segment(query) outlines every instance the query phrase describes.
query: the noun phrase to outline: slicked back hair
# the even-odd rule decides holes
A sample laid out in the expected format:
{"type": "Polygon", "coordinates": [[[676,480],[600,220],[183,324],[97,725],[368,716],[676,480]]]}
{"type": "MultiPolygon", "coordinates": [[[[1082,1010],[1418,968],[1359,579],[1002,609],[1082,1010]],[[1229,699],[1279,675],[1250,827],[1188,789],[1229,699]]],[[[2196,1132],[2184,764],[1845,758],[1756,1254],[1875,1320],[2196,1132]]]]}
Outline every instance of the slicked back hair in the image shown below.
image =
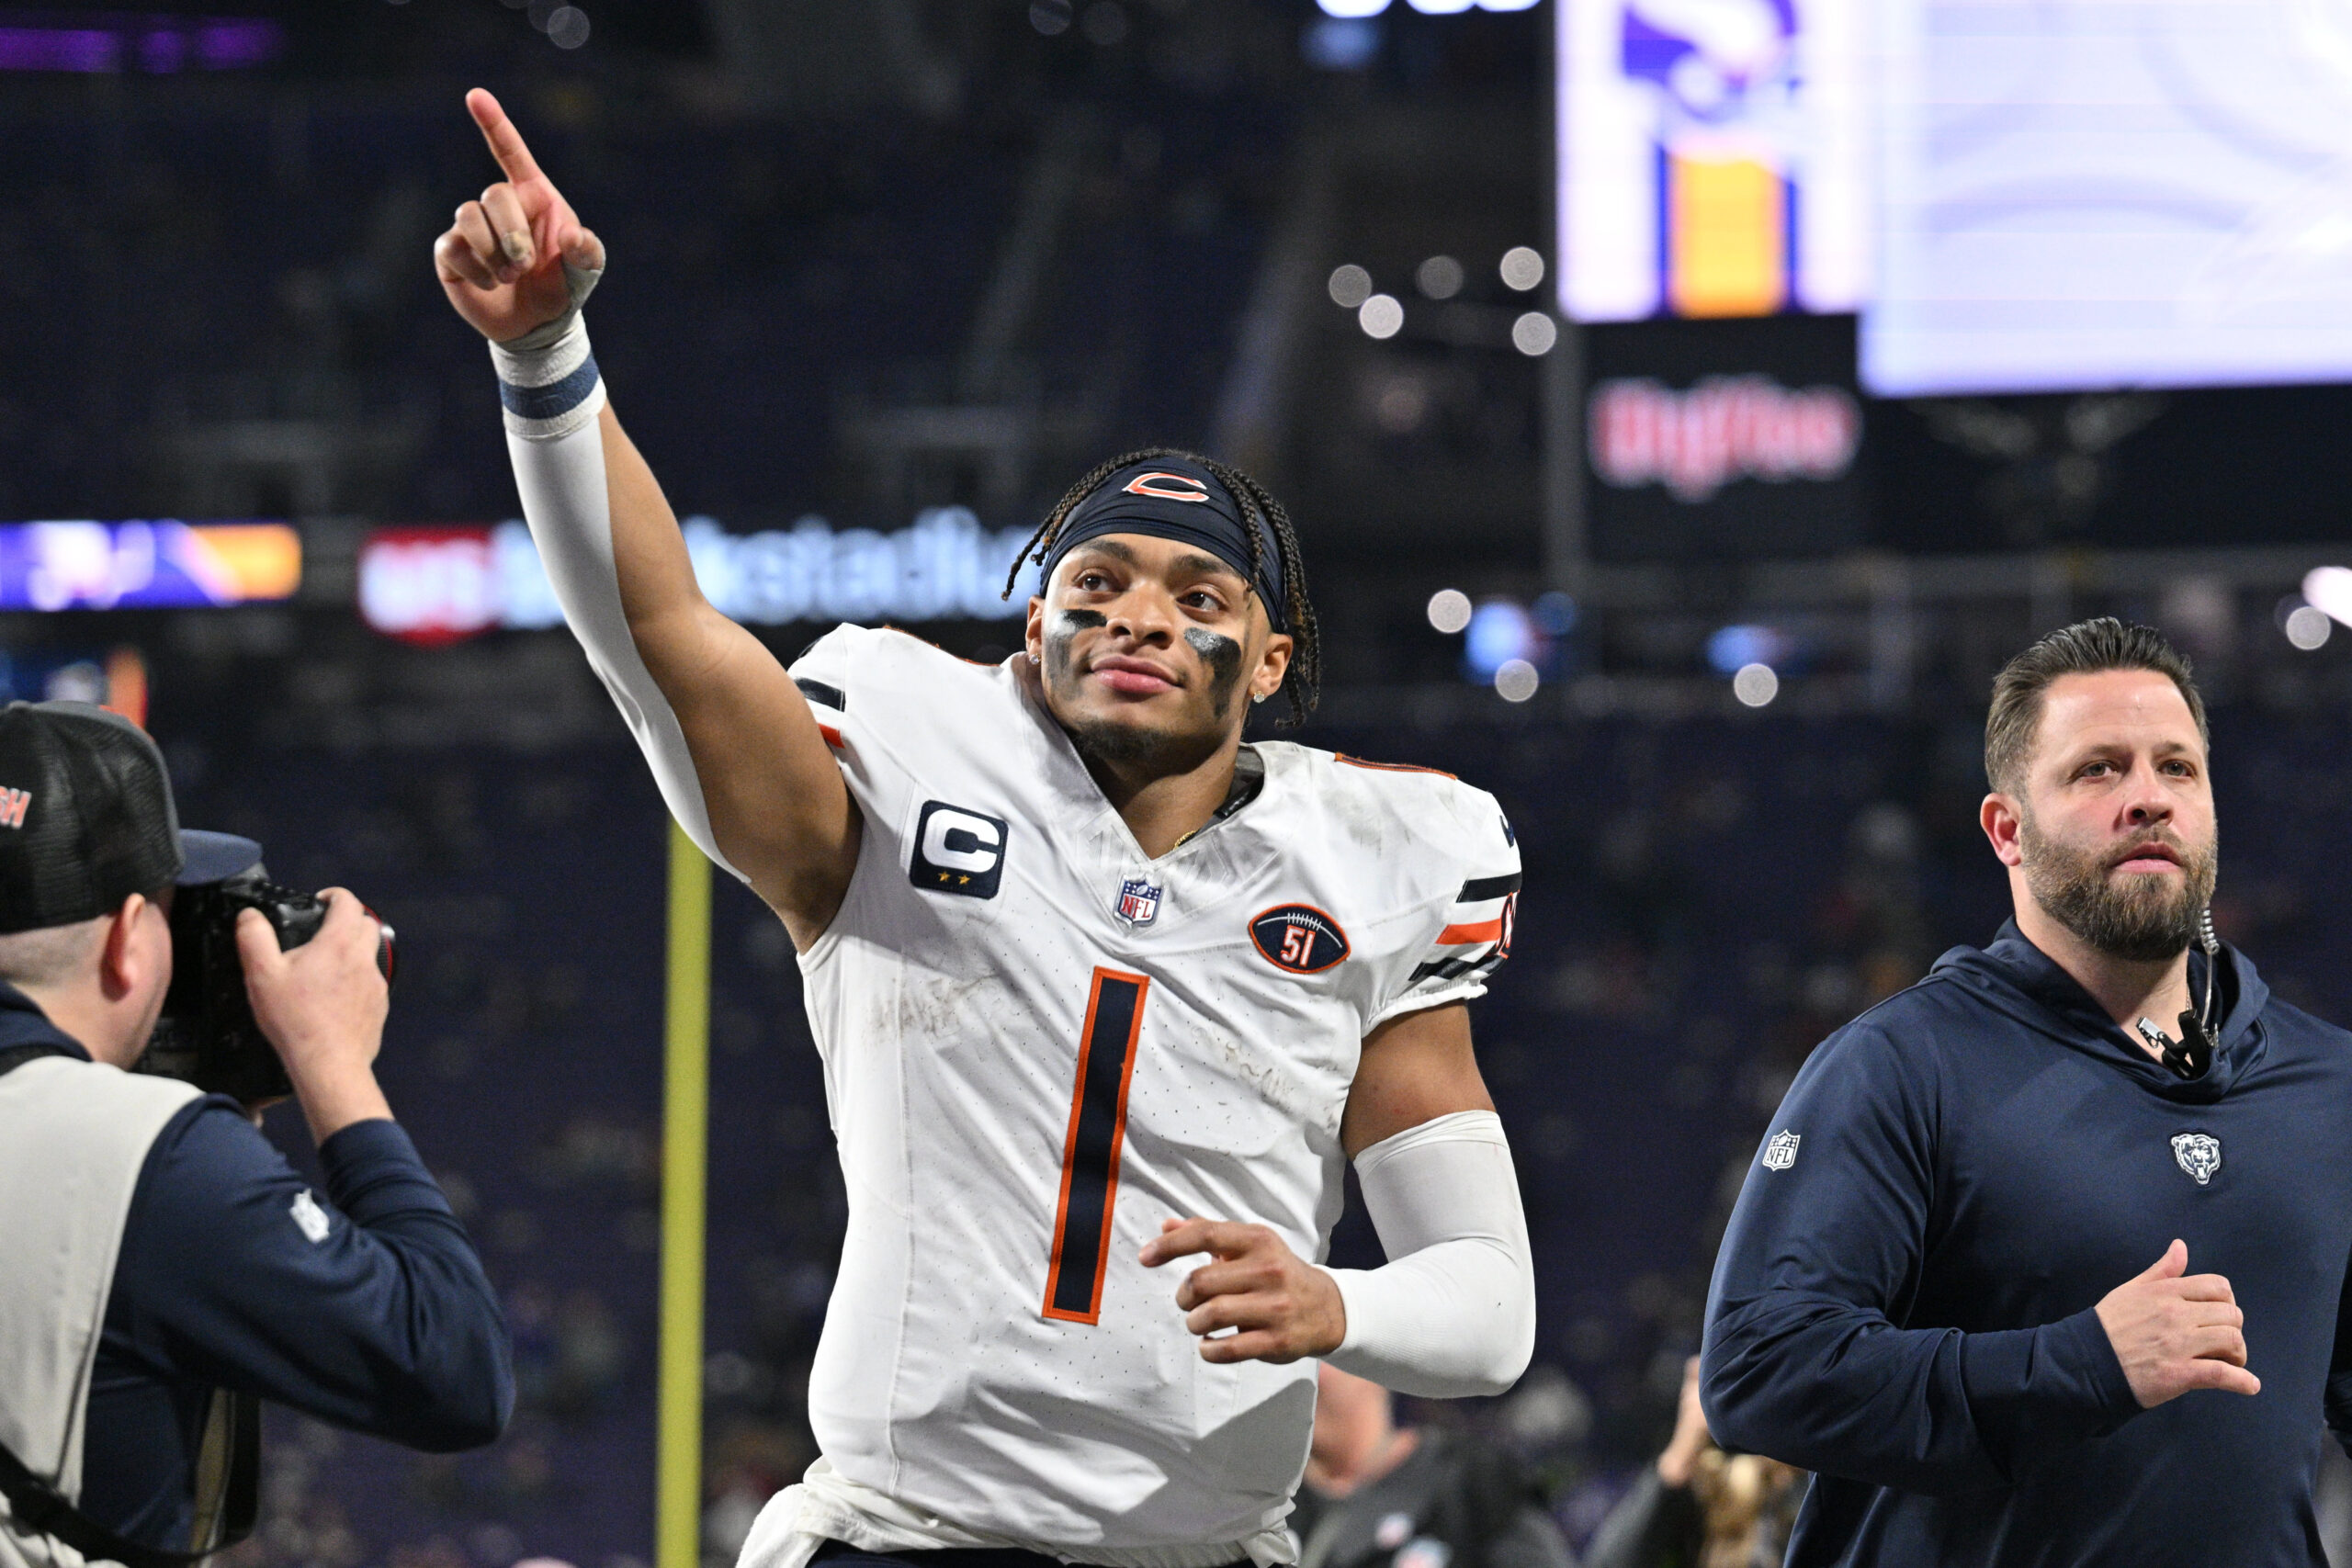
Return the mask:
{"type": "Polygon", "coordinates": [[[1009,598],[1023,569],[1032,562],[1042,564],[1052,551],[1064,525],[1076,508],[1111,476],[1132,464],[1171,457],[1197,464],[1216,477],[1233,495],[1243,512],[1253,571],[1261,567],[1265,533],[1275,540],[1287,604],[1283,607],[1294,646],[1281,689],[1290,710],[1278,723],[1287,727],[1302,724],[1314,709],[1319,697],[1319,626],[1307,594],[1305,567],[1293,524],[1283,507],[1261,484],[1246,473],[1188,450],[1154,446],[1111,457],[1080,479],[1059,500],[1013,562],[1002,597],[1009,598]]]}
{"type": "Polygon", "coordinates": [[[1984,767],[1992,790],[2018,794],[2038,732],[2048,688],[2062,676],[2123,671],[2144,671],[2167,676],[2180,692],[2196,723],[2200,741],[2211,750],[2205,705],[2192,678],[2191,664],[2157,629],[2101,616],[2072,625],[2049,634],[2013,658],[1996,677],[1985,730],[1984,767]]]}

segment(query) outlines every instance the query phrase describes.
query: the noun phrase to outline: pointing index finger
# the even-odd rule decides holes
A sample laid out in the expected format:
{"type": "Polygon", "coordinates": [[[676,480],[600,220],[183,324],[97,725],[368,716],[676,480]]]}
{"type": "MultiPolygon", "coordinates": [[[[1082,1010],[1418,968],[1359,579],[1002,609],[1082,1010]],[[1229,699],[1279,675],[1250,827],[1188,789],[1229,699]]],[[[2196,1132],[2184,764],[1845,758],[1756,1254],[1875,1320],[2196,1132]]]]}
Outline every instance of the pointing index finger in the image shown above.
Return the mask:
{"type": "Polygon", "coordinates": [[[485,89],[474,88],[466,96],[467,107],[483,134],[492,154],[511,181],[518,184],[544,178],[520,134],[493,95],[485,89]]]}

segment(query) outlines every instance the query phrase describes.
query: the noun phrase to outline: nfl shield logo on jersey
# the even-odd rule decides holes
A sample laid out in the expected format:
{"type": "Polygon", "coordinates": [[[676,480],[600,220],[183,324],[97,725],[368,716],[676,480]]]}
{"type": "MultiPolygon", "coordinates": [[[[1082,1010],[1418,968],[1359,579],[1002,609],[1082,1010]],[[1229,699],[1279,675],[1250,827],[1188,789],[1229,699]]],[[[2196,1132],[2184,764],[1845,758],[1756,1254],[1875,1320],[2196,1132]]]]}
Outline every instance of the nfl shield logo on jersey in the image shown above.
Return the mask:
{"type": "Polygon", "coordinates": [[[1793,1166],[1802,1136],[1785,1130],[1773,1134],[1769,1140],[1761,1157],[1761,1162],[1766,1168],[1782,1172],[1793,1166]]]}
{"type": "Polygon", "coordinates": [[[2180,1168],[2194,1179],[2199,1187],[2206,1186],[2222,1167],[2222,1151],[2218,1139],[2204,1133],[2181,1133],[2174,1135],[2170,1141],[2180,1168]]]}
{"type": "Polygon", "coordinates": [[[1161,888],[1139,877],[1123,880],[1115,908],[1116,916],[1134,929],[1150,925],[1159,914],[1161,898],[1161,888]]]}

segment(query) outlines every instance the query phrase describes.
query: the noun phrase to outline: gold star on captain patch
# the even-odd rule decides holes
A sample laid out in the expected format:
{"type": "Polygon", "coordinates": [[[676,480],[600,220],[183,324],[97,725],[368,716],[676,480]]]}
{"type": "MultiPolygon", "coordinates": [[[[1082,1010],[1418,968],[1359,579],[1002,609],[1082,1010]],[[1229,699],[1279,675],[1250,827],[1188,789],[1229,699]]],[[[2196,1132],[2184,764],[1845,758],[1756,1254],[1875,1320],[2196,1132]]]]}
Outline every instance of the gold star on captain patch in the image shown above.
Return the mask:
{"type": "Polygon", "coordinates": [[[957,877],[958,885],[967,885],[971,879],[968,874],[964,874],[957,877]]]}

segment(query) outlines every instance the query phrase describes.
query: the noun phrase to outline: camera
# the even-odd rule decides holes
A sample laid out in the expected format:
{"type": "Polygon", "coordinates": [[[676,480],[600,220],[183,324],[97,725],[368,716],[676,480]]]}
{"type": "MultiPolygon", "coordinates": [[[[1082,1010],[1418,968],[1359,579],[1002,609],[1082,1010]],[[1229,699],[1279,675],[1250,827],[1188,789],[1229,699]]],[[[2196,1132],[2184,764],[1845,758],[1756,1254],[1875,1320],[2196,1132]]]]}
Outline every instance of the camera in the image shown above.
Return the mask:
{"type": "MultiPolygon", "coordinates": [[[[258,1026],[248,998],[235,931],[243,909],[258,908],[272,924],[282,951],[300,947],[318,933],[328,909],[318,897],[273,883],[258,863],[224,880],[178,888],[170,915],[175,970],[156,1028],[136,1070],[186,1080],[207,1092],[228,1094],[249,1106],[291,1095],[293,1087],[275,1049],[258,1026]]],[[[389,983],[397,968],[394,932],[382,924],[377,964],[389,983]]]]}

